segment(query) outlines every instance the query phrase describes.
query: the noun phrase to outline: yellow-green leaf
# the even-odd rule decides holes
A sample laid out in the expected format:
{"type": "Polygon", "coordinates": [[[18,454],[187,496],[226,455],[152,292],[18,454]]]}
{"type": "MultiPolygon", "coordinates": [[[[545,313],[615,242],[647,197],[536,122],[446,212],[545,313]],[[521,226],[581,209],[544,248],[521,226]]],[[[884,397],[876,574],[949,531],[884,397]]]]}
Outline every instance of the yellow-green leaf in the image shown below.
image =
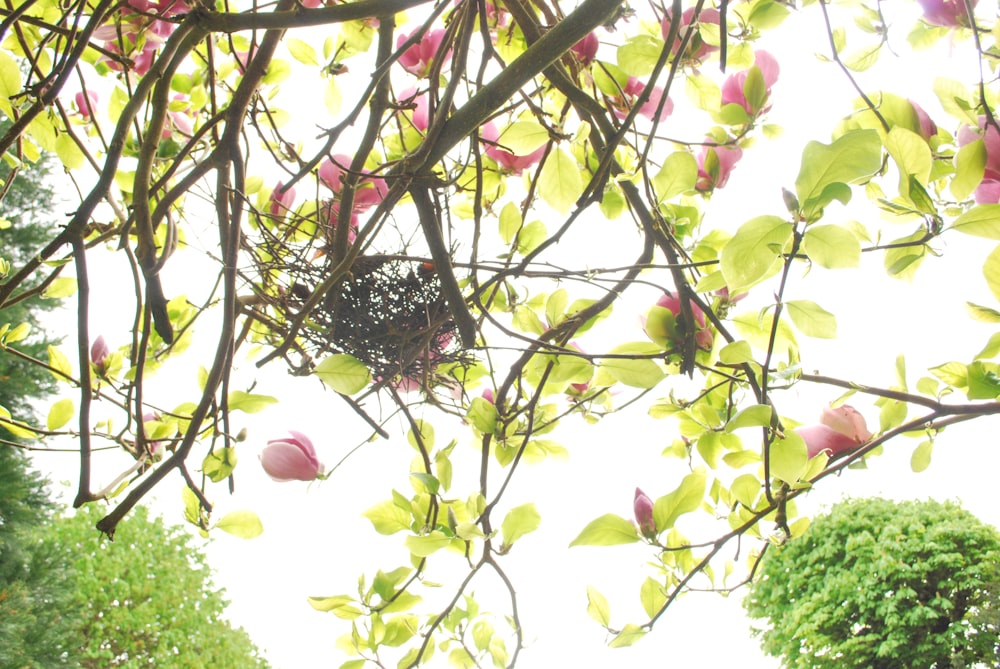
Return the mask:
{"type": "Polygon", "coordinates": [[[255,538],[263,532],[263,525],[257,514],[249,510],[241,510],[228,513],[224,516],[216,523],[216,527],[239,538],[246,539],[250,539],[255,538]]]}
{"type": "Polygon", "coordinates": [[[52,430],[58,430],[68,423],[75,413],[75,406],[72,399],[66,398],[54,403],[50,409],[47,418],[47,429],[52,430]]]}
{"type": "Polygon", "coordinates": [[[583,185],[581,171],[575,160],[559,147],[551,151],[542,169],[538,183],[538,192],[542,199],[561,214],[566,214],[576,202],[583,191],[583,185]]]}

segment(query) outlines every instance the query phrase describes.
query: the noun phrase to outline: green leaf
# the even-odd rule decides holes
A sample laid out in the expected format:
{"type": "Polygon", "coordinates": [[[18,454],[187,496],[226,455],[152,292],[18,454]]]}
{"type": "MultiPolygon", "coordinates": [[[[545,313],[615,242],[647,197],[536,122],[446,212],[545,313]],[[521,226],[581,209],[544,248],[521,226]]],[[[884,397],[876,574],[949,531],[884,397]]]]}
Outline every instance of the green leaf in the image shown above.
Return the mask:
{"type": "Polygon", "coordinates": [[[559,213],[565,215],[572,207],[583,192],[583,186],[581,170],[576,161],[561,148],[555,148],[550,153],[541,171],[538,181],[538,193],[543,200],[559,213]]]}
{"type": "Polygon", "coordinates": [[[77,280],[73,277],[59,277],[52,281],[45,289],[42,294],[43,297],[49,299],[59,299],[68,297],[74,295],[77,290],[77,280]]]}
{"type": "Polygon", "coordinates": [[[644,77],[652,73],[663,47],[663,41],[650,35],[641,34],[630,38],[617,49],[617,64],[627,75],[635,77],[644,77]]]}
{"type": "Polygon", "coordinates": [[[987,323],[1000,323],[1000,311],[970,302],[966,302],[966,309],[974,320],[987,323]]]}
{"type": "MultiPolygon", "coordinates": [[[[766,350],[769,345],[774,313],[769,311],[761,316],[753,312],[738,315],[732,319],[738,330],[751,345],[761,350],[766,350]]],[[[777,334],[774,347],[776,351],[782,351],[787,348],[797,348],[797,343],[793,329],[785,320],[779,320],[777,327],[777,334]]]]}
{"type": "Polygon", "coordinates": [[[246,413],[256,413],[262,411],[268,406],[278,403],[278,399],[271,396],[252,394],[237,390],[231,391],[228,397],[228,406],[230,411],[240,410],[246,413]]]}
{"type": "Polygon", "coordinates": [[[346,395],[352,395],[364,389],[371,382],[371,372],[365,365],[356,358],[348,354],[333,354],[326,358],[317,365],[314,373],[327,385],[337,392],[346,395]]]}
{"type": "Polygon", "coordinates": [[[792,300],[785,304],[792,321],[801,332],[807,336],[818,338],[836,338],[836,320],[834,315],[826,311],[814,302],[806,300],[792,300]]]}
{"type": "Polygon", "coordinates": [[[744,223],[723,248],[721,255],[721,269],[731,294],[738,293],[765,278],[775,266],[793,232],[791,223],[775,216],[761,216],[744,223]]]}
{"type": "Polygon", "coordinates": [[[657,531],[661,532],[673,528],[676,521],[681,515],[697,510],[700,506],[704,497],[707,480],[707,471],[700,467],[684,477],[679,487],[670,493],[657,499],[654,504],[653,516],[657,531]]]}
{"type": "Polygon", "coordinates": [[[30,324],[26,322],[22,322],[12,329],[8,330],[5,335],[0,332],[0,340],[7,344],[12,344],[24,339],[28,336],[31,330],[30,324]]]}
{"type": "Polygon", "coordinates": [[[881,166],[881,144],[877,131],[861,129],[847,132],[829,145],[813,141],[808,143],[803,153],[800,171],[796,181],[796,192],[804,216],[809,220],[813,220],[816,213],[832,201],[836,193],[827,189],[834,184],[848,184],[860,181],[874,174],[881,166]]]}
{"type": "MultiPolygon", "coordinates": [[[[662,368],[653,360],[648,358],[637,358],[618,357],[602,359],[600,363],[601,370],[606,371],[613,379],[628,386],[646,389],[653,387],[663,379],[666,375],[662,368]]],[[[651,343],[638,342],[620,345],[608,352],[613,355],[646,355],[662,353],[662,349],[651,343]]]]}
{"type": "Polygon", "coordinates": [[[1000,204],[982,204],[976,206],[959,216],[949,229],[958,231],[966,234],[993,240],[1000,240],[1000,204]]]}
{"type": "Polygon", "coordinates": [[[697,162],[691,154],[686,152],[674,152],[668,156],[658,173],[653,177],[652,181],[657,198],[657,202],[662,202],[681,194],[694,189],[697,181],[698,173],[698,167],[697,162]]]}
{"type": "Polygon", "coordinates": [[[754,474],[744,474],[739,476],[735,479],[730,487],[730,491],[735,499],[749,509],[753,509],[756,501],[762,490],[762,483],[754,474]]]}
{"type": "Polygon", "coordinates": [[[522,536],[538,529],[542,518],[533,503],[528,503],[514,508],[509,511],[502,522],[501,530],[503,538],[502,544],[507,547],[511,546],[514,542],[522,536]]]}
{"type": "Polygon", "coordinates": [[[371,521],[375,529],[379,534],[388,535],[401,531],[410,529],[412,520],[411,510],[402,508],[391,500],[384,500],[367,510],[362,515],[371,521]]]}
{"type": "Polygon", "coordinates": [[[421,558],[427,557],[441,549],[447,547],[451,542],[451,538],[436,530],[427,535],[421,536],[409,535],[404,542],[407,549],[414,555],[421,558]]]}
{"type": "Polygon", "coordinates": [[[37,438],[38,435],[22,423],[13,420],[9,411],[4,407],[0,405],[0,427],[2,427],[14,436],[31,439],[37,438]]]}
{"type": "Polygon", "coordinates": [[[911,280],[929,251],[926,243],[907,245],[922,240],[926,233],[920,229],[909,235],[891,241],[895,246],[886,250],[884,258],[884,265],[889,275],[902,280],[911,280]]]}
{"type": "Polygon", "coordinates": [[[769,453],[770,474],[790,484],[796,483],[808,467],[808,454],[805,442],[798,434],[792,431],[787,431],[783,439],[775,439],[770,446],[769,453]]]}
{"type": "Polygon", "coordinates": [[[631,646],[645,636],[646,630],[639,626],[628,622],[609,644],[610,648],[618,648],[631,646]]]}
{"type": "Polygon", "coordinates": [[[85,156],[75,140],[68,133],[60,133],[57,137],[55,143],[55,151],[61,162],[65,167],[71,170],[75,170],[83,167],[86,162],[85,156]]]}
{"type": "Polygon", "coordinates": [[[345,595],[337,595],[339,596],[321,597],[308,597],[307,600],[310,606],[316,610],[322,612],[332,612],[339,617],[348,620],[356,618],[361,614],[361,610],[355,606],[355,601],[352,597],[345,595]]]}
{"type": "Polygon", "coordinates": [[[283,41],[293,58],[302,63],[309,66],[318,66],[320,63],[315,48],[303,40],[296,38],[290,38],[286,37],[283,41]]]}
{"type": "Polygon", "coordinates": [[[982,181],[984,176],[987,159],[987,153],[983,139],[977,139],[959,148],[954,157],[955,171],[949,186],[951,193],[957,200],[962,201],[969,197],[982,181]]]}
{"type": "Polygon", "coordinates": [[[508,202],[501,211],[499,218],[499,232],[501,237],[505,244],[510,244],[516,237],[522,225],[522,219],[520,209],[512,202],[508,202]]]}
{"type": "Polygon", "coordinates": [[[587,585],[587,592],[588,603],[587,610],[588,615],[603,626],[610,626],[610,607],[608,602],[604,596],[594,587],[587,585]]]}
{"type": "Polygon", "coordinates": [[[480,396],[472,399],[466,418],[467,422],[482,434],[493,434],[496,428],[497,416],[497,411],[495,405],[480,396]]]}
{"type": "Polygon", "coordinates": [[[916,473],[925,471],[930,465],[933,447],[933,442],[928,440],[921,443],[917,446],[912,454],[910,463],[912,471],[916,473]]]}
{"type": "Polygon", "coordinates": [[[719,351],[719,358],[721,362],[732,365],[741,364],[753,361],[752,349],[749,343],[744,340],[740,340],[728,344],[719,351]]]}
{"type": "Polygon", "coordinates": [[[933,88],[944,110],[965,124],[974,127],[978,125],[977,113],[972,111],[978,106],[970,100],[968,88],[960,82],[938,76],[934,81],[933,88]]]}
{"type": "Polygon", "coordinates": [[[14,96],[18,95],[22,92],[21,73],[17,63],[6,51],[0,52],[0,110],[9,118],[16,118],[10,100],[14,96]]]}
{"type": "Polygon", "coordinates": [[[957,388],[962,388],[968,386],[968,374],[966,365],[958,362],[949,362],[929,369],[930,372],[944,383],[957,388]]]}
{"type": "Polygon", "coordinates": [[[970,400],[993,399],[1000,395],[1000,378],[997,374],[997,365],[980,361],[976,361],[967,366],[968,380],[968,386],[966,393],[970,400]]]}
{"type": "Polygon", "coordinates": [[[547,129],[539,123],[532,121],[518,121],[504,128],[500,134],[497,143],[515,155],[519,156],[528,155],[545,145],[550,139],[550,135],[547,129]]]}
{"type": "Polygon", "coordinates": [[[68,423],[75,413],[75,406],[72,399],[66,398],[54,403],[50,409],[46,420],[48,430],[58,430],[68,423]]]}
{"type": "Polygon", "coordinates": [[[771,425],[773,410],[771,406],[767,405],[752,405],[738,412],[733,418],[729,420],[725,427],[725,432],[732,432],[737,429],[748,427],[767,427],[771,425]]]}
{"type": "Polygon", "coordinates": [[[545,224],[541,221],[537,220],[524,225],[519,232],[517,236],[517,252],[522,255],[526,255],[534,251],[547,237],[547,230],[545,224]]]}
{"type": "Polygon", "coordinates": [[[411,472],[410,475],[412,485],[417,493],[424,493],[432,495],[437,494],[440,488],[440,481],[434,476],[424,472],[411,472]]]}
{"type": "Polygon", "coordinates": [[[996,299],[1000,300],[1000,245],[992,251],[984,262],[982,270],[988,286],[996,299]]]}
{"type": "Polygon", "coordinates": [[[662,585],[650,577],[647,577],[640,589],[640,599],[643,609],[647,616],[651,618],[657,614],[666,602],[666,597],[664,593],[662,585]]]}
{"type": "Polygon", "coordinates": [[[803,237],[803,249],[812,261],[827,269],[834,269],[858,267],[860,263],[861,249],[859,241],[851,232],[840,226],[831,224],[810,226],[806,231],[803,237]]]}
{"type": "Polygon", "coordinates": [[[705,111],[713,112],[719,110],[721,103],[721,88],[709,77],[699,74],[690,73],[685,79],[685,91],[688,97],[696,107],[705,111]]]}
{"type": "Polygon", "coordinates": [[[257,514],[252,511],[246,510],[240,510],[227,513],[216,523],[216,527],[239,538],[246,539],[252,539],[262,534],[264,529],[261,521],[257,514]]]}
{"type": "Polygon", "coordinates": [[[637,528],[629,521],[614,514],[606,514],[589,523],[574,540],[570,543],[570,547],[577,546],[610,546],[638,542],[640,539],[637,528]]]}
{"type": "Polygon", "coordinates": [[[66,355],[59,349],[55,346],[49,345],[47,348],[49,360],[49,364],[53,375],[58,381],[69,381],[72,377],[72,367],[70,362],[66,355]]]}
{"type": "Polygon", "coordinates": [[[216,449],[205,457],[202,464],[202,472],[214,482],[219,482],[229,477],[235,468],[237,461],[236,449],[232,447],[224,447],[216,449]]]}

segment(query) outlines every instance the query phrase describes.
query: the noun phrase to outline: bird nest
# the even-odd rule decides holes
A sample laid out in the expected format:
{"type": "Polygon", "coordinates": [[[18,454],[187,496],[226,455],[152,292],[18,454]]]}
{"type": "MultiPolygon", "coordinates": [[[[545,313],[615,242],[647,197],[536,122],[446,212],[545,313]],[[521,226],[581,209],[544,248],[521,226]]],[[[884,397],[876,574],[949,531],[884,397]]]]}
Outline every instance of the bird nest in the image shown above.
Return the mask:
{"type": "Polygon", "coordinates": [[[307,374],[313,367],[313,362],[329,354],[346,352],[368,366],[376,382],[391,382],[404,389],[435,386],[442,369],[468,363],[469,356],[461,350],[455,335],[456,327],[442,293],[440,280],[432,263],[400,253],[359,255],[349,269],[318,301],[312,298],[331,274],[334,264],[312,236],[297,242],[295,234],[281,240],[270,227],[259,226],[261,237],[246,244],[254,270],[250,278],[256,294],[249,312],[262,327],[256,330],[269,345],[283,346],[293,334],[293,323],[301,322],[288,349],[298,351],[300,360],[285,356],[294,373],[307,374]]]}

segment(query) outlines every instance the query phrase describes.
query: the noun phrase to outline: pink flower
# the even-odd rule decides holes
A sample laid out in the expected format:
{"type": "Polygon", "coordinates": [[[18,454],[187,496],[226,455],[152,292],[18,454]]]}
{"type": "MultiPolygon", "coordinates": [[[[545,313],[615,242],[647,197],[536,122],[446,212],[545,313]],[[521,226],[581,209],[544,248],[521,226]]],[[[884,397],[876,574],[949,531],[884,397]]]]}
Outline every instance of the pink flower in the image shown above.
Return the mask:
{"type": "Polygon", "coordinates": [[[766,93],[764,101],[748,101],[746,97],[745,85],[749,71],[740,72],[728,77],[723,84],[721,94],[722,105],[737,104],[743,107],[749,116],[754,118],[769,108],[768,101],[773,86],[777,80],[780,68],[776,60],[766,51],[758,50],[755,55],[755,63],[753,67],[758,68],[764,81],[766,93]]]}
{"type": "MultiPolygon", "coordinates": [[[[624,96],[615,101],[615,105],[612,109],[613,113],[620,119],[624,118],[633,105],[635,100],[645,89],[646,85],[635,77],[630,77],[623,91],[624,96]]],[[[639,110],[639,114],[648,119],[653,120],[663,96],[663,89],[657,85],[652,90],[648,100],[639,110]]],[[[658,118],[659,122],[665,120],[673,111],[673,101],[667,98],[658,118]]]]}
{"type": "Polygon", "coordinates": [[[583,66],[589,65],[596,57],[599,46],[599,40],[595,32],[591,32],[571,48],[571,50],[583,66]]]}
{"type": "Polygon", "coordinates": [[[269,202],[269,213],[273,216],[280,217],[284,217],[285,213],[290,210],[295,199],[296,192],[294,188],[283,189],[283,183],[279,181],[272,192],[269,202]]]}
{"type": "MultiPolygon", "coordinates": [[[[961,27],[968,27],[970,24],[964,0],[917,0],[924,12],[923,18],[925,22],[932,25],[950,28],[961,27]]],[[[977,4],[979,0],[972,0],[973,9],[977,4]]]]}
{"type": "MultiPolygon", "coordinates": [[[[381,178],[365,177],[358,182],[354,193],[353,209],[354,213],[362,213],[381,202],[388,190],[385,180],[381,178]]],[[[326,158],[322,161],[318,170],[320,181],[335,193],[340,194],[343,188],[343,179],[352,161],[350,157],[343,154],[336,154],[332,159],[326,158]]],[[[370,171],[362,170],[366,175],[370,171]]]]}
{"type": "MultiPolygon", "coordinates": [[[[698,168],[698,178],[696,184],[696,189],[703,192],[708,192],[725,186],[735,165],[742,158],[742,150],[739,146],[721,145],[711,146],[707,145],[702,147],[701,152],[697,158],[698,168]]],[[[706,138],[711,142],[713,138],[706,138]]]]}
{"type": "Polygon", "coordinates": [[[502,140],[498,140],[500,135],[492,121],[481,127],[481,135],[486,144],[485,154],[497,162],[505,171],[517,175],[522,173],[526,169],[538,163],[545,154],[545,146],[540,147],[528,155],[518,156],[503,147],[502,140]]]}
{"type": "Polygon", "coordinates": [[[909,101],[915,112],[919,125],[919,133],[925,140],[929,140],[933,136],[937,134],[937,126],[922,107],[912,101],[909,101]]]}
{"type": "Polygon", "coordinates": [[[982,139],[984,143],[986,152],[986,164],[983,178],[974,194],[976,202],[980,204],[991,204],[1000,203],[1000,134],[992,123],[987,128],[985,116],[980,116],[978,130],[965,125],[958,130],[957,137],[959,145],[963,146],[977,139],[982,139]]]}
{"type": "Polygon", "coordinates": [[[835,409],[828,407],[824,408],[818,425],[796,428],[795,432],[806,442],[808,455],[811,459],[823,451],[831,458],[854,450],[860,445],[871,439],[872,435],[868,429],[864,417],[849,405],[843,405],[835,409]]]}
{"type": "Polygon", "coordinates": [[[494,392],[492,388],[487,388],[482,391],[481,396],[482,398],[491,404],[495,404],[495,397],[494,392]]]}
{"type": "Polygon", "coordinates": [[[294,480],[309,481],[314,480],[323,473],[323,466],[318,460],[314,446],[307,436],[294,430],[289,430],[290,438],[271,440],[258,457],[264,470],[276,482],[285,482],[294,480]]]}
{"type": "Polygon", "coordinates": [[[97,92],[92,90],[88,90],[85,95],[83,91],[76,93],[74,99],[77,110],[80,115],[83,119],[88,119],[92,118],[93,113],[96,109],[99,99],[97,92]]]}
{"type": "MultiPolygon", "coordinates": [[[[444,37],[447,32],[443,29],[436,29],[427,32],[421,37],[420,41],[412,45],[401,54],[398,61],[405,70],[421,78],[428,76],[438,55],[444,37]]],[[[397,49],[402,47],[412,34],[410,35],[400,35],[397,41],[397,49]]],[[[452,56],[450,47],[443,55],[442,65],[448,62],[452,56]]]]}
{"type": "MultiPolygon", "coordinates": [[[[321,220],[326,226],[325,230],[329,244],[333,244],[336,227],[339,221],[340,209],[339,203],[333,200],[325,200],[321,206],[321,220]]],[[[348,243],[353,244],[356,239],[359,222],[359,217],[357,213],[352,213],[350,221],[350,225],[348,233],[348,243]]]]}
{"type": "Polygon", "coordinates": [[[638,486],[635,491],[634,502],[634,516],[641,534],[648,539],[654,539],[657,533],[657,529],[653,515],[654,503],[638,486]]]}
{"type": "Polygon", "coordinates": [[[425,132],[429,126],[427,93],[418,94],[415,88],[411,87],[404,90],[399,96],[399,102],[404,105],[410,106],[414,106],[410,120],[413,126],[420,132],[425,132]]]}
{"type": "MultiPolygon", "coordinates": [[[[653,341],[665,346],[676,347],[680,345],[683,340],[678,330],[678,320],[682,309],[680,299],[668,290],[657,302],[646,317],[644,328],[646,333],[653,341]],[[668,311],[669,316],[663,311],[658,311],[657,308],[668,311]]],[[[699,348],[707,350],[711,349],[714,339],[714,335],[707,325],[704,312],[695,304],[691,302],[691,310],[696,323],[695,340],[699,348]]]]}
{"type": "MultiPolygon", "coordinates": [[[[689,59],[702,61],[711,53],[717,51],[720,47],[709,45],[703,41],[697,28],[689,41],[685,55],[689,59]]],[[[691,7],[682,13],[680,27],[675,41],[671,48],[671,53],[676,55],[682,40],[694,17],[695,8],[691,7]]],[[[720,21],[720,14],[718,10],[710,8],[702,10],[698,18],[698,23],[718,25],[720,21]]],[[[671,26],[669,9],[661,25],[661,31],[664,41],[668,38],[671,26]]]]}
{"type": "Polygon", "coordinates": [[[91,362],[100,370],[102,370],[110,353],[110,350],[103,336],[98,336],[93,343],[90,350],[91,362]]]}

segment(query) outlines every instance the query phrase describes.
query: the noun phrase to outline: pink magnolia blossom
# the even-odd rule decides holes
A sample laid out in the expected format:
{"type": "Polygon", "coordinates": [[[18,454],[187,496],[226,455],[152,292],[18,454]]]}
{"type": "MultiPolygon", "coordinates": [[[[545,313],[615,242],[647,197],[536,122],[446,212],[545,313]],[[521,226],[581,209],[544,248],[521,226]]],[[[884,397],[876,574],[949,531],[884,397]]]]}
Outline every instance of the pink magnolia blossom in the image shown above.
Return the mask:
{"type": "Polygon", "coordinates": [[[486,388],[482,391],[481,396],[482,398],[491,404],[495,404],[495,396],[494,392],[492,388],[486,388]]]}
{"type": "Polygon", "coordinates": [[[982,139],[984,143],[986,152],[986,164],[983,178],[974,193],[975,201],[980,204],[993,204],[1000,203],[1000,135],[994,125],[987,125],[986,116],[980,116],[978,128],[972,128],[966,125],[960,128],[957,135],[959,145],[964,146],[977,139],[982,139]]]}
{"type": "MultiPolygon", "coordinates": [[[[612,109],[613,113],[620,119],[624,119],[637,97],[646,89],[646,84],[635,77],[630,77],[623,91],[624,97],[615,101],[615,105],[612,109]]],[[[654,119],[661,100],[663,96],[663,87],[655,86],[652,90],[648,99],[639,110],[640,115],[650,120],[654,119]]],[[[663,121],[672,113],[674,105],[671,99],[667,98],[657,120],[663,121]]]]}
{"type": "Polygon", "coordinates": [[[796,428],[795,432],[801,436],[806,443],[808,455],[811,459],[823,451],[831,458],[854,450],[860,445],[871,439],[872,435],[868,429],[864,417],[849,405],[843,405],[837,408],[828,407],[824,408],[818,425],[796,428]]]}
{"type": "Polygon", "coordinates": [[[98,369],[102,369],[110,352],[110,350],[103,336],[98,336],[94,341],[91,347],[90,353],[91,361],[98,369]]]}
{"type": "MultiPolygon", "coordinates": [[[[970,25],[968,14],[966,10],[965,0],[917,0],[924,12],[923,19],[929,24],[949,28],[966,27],[970,25]]],[[[974,9],[977,4],[978,0],[972,0],[971,4],[974,9]]]]}
{"type": "Polygon", "coordinates": [[[595,32],[591,32],[581,40],[574,45],[571,50],[582,65],[586,66],[593,62],[596,57],[599,46],[599,40],[595,32]]]}
{"type": "MultiPolygon", "coordinates": [[[[405,70],[418,77],[423,78],[428,76],[434,64],[434,60],[437,56],[446,33],[444,29],[429,30],[421,37],[420,41],[412,45],[401,54],[398,61],[405,70]]],[[[397,49],[402,47],[412,34],[410,35],[400,35],[397,41],[397,49]]],[[[444,53],[442,65],[450,60],[452,52],[450,48],[444,53]]]]}
{"type": "Polygon", "coordinates": [[[80,116],[84,119],[91,119],[93,114],[97,107],[99,99],[97,92],[89,89],[86,94],[82,91],[77,93],[74,98],[76,108],[80,116]]]}
{"type": "MultiPolygon", "coordinates": [[[[364,177],[357,183],[354,194],[353,209],[354,213],[362,213],[381,202],[388,190],[385,180],[377,177],[364,177]]],[[[335,154],[332,159],[326,158],[322,161],[318,170],[320,181],[334,192],[339,195],[343,188],[343,180],[352,161],[349,156],[342,154],[335,154]]],[[[368,170],[363,170],[364,174],[370,174],[368,170]]]]}
{"type": "Polygon", "coordinates": [[[415,128],[421,132],[425,132],[429,126],[429,113],[427,96],[426,92],[418,95],[415,88],[411,87],[406,89],[399,95],[398,99],[400,103],[408,106],[413,106],[410,121],[415,128]]]}
{"type": "Polygon", "coordinates": [[[521,156],[516,155],[502,146],[502,140],[499,141],[500,133],[491,121],[481,127],[481,135],[486,144],[485,154],[494,160],[506,171],[516,175],[520,174],[526,169],[538,163],[545,154],[545,146],[540,147],[529,154],[521,156]]]}
{"type": "MultiPolygon", "coordinates": [[[[155,460],[160,460],[166,449],[166,442],[162,440],[147,441],[145,445],[148,452],[155,460]]],[[[143,423],[156,422],[160,421],[162,416],[152,412],[146,412],[143,416],[143,423]]]]}
{"type": "Polygon", "coordinates": [[[641,534],[645,537],[651,539],[655,538],[657,530],[653,514],[654,503],[638,486],[635,491],[634,500],[634,517],[641,534]]]}
{"type": "Polygon", "coordinates": [[[323,473],[324,467],[318,460],[314,446],[307,436],[294,430],[289,430],[290,438],[270,440],[259,456],[261,464],[265,472],[276,482],[286,482],[295,480],[312,481],[323,473]]]}
{"type": "MultiPolygon", "coordinates": [[[[655,306],[666,310],[672,314],[672,318],[665,318],[660,311],[659,315],[652,309],[644,321],[644,329],[647,335],[654,341],[666,346],[677,346],[682,342],[677,327],[682,307],[679,297],[668,291],[656,302],[655,306]]],[[[706,350],[711,349],[714,339],[714,335],[707,325],[704,312],[695,304],[691,302],[691,309],[696,325],[695,340],[699,348],[706,350]]]]}
{"type": "MultiPolygon", "coordinates": [[[[697,158],[698,170],[698,177],[696,183],[696,189],[703,192],[708,192],[725,186],[735,165],[742,158],[742,149],[736,145],[719,145],[713,146],[705,145],[697,158]]],[[[707,141],[713,141],[711,137],[707,141]]]]}
{"type": "Polygon", "coordinates": [[[919,133],[926,141],[932,137],[937,134],[937,126],[924,109],[911,100],[910,103],[913,108],[917,118],[919,126],[919,133]]]}
{"type": "MultiPolygon", "coordinates": [[[[747,100],[744,89],[749,71],[742,71],[727,77],[723,84],[721,91],[721,100],[723,105],[730,104],[737,104],[743,107],[750,117],[754,117],[770,108],[765,98],[759,109],[754,109],[753,105],[747,100]]],[[[754,67],[759,68],[765,85],[766,93],[766,99],[770,97],[772,87],[777,81],[780,69],[778,63],[774,57],[766,51],[758,50],[755,55],[755,62],[754,67]]]]}
{"type": "MultiPolygon", "coordinates": [[[[719,47],[705,43],[696,29],[688,43],[685,54],[686,58],[702,61],[710,54],[719,50],[719,47]]],[[[671,53],[676,55],[685,34],[692,23],[694,16],[695,8],[692,7],[684,11],[681,16],[681,20],[677,37],[671,48],[671,53]]],[[[720,20],[720,14],[718,10],[711,8],[702,10],[698,17],[698,23],[719,25],[720,20]]],[[[669,37],[671,25],[671,16],[669,8],[661,24],[661,31],[664,41],[669,37]]]]}
{"type": "MultiPolygon", "coordinates": [[[[324,224],[328,241],[331,245],[334,239],[336,227],[339,221],[340,209],[339,203],[333,200],[325,200],[321,206],[321,220],[324,224]]],[[[353,244],[356,240],[359,223],[359,217],[357,213],[352,213],[350,221],[350,225],[348,233],[348,243],[353,244]]]]}
{"type": "Polygon", "coordinates": [[[294,188],[283,189],[283,183],[279,181],[272,192],[269,201],[268,211],[272,216],[283,217],[291,208],[294,202],[296,193],[294,188]]]}

